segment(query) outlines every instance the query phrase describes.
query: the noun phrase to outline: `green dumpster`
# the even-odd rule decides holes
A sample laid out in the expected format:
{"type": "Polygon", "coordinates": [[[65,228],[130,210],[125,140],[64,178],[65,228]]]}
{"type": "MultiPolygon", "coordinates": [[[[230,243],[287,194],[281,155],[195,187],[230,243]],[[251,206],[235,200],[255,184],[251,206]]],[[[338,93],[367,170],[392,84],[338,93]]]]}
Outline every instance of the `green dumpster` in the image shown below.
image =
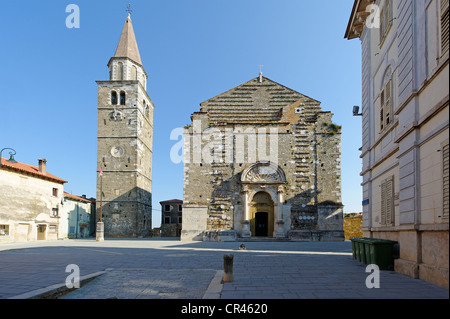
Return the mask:
{"type": "Polygon", "coordinates": [[[357,241],[360,238],[351,238],[350,241],[351,239],[352,249],[352,255],[354,260],[357,260],[357,255],[358,253],[357,248],[358,250],[357,244],[358,246],[357,241]]]}
{"type": "Polygon", "coordinates": [[[372,239],[370,245],[370,263],[378,266],[380,270],[392,270],[394,267],[394,246],[398,243],[395,241],[379,239],[372,239]]]}
{"type": "Polygon", "coordinates": [[[370,264],[374,263],[372,261],[370,251],[371,253],[371,247],[373,240],[372,238],[363,238],[364,252],[365,256],[365,262],[366,264],[370,264]]]}
{"type": "Polygon", "coordinates": [[[356,259],[361,262],[364,263],[366,263],[365,244],[365,238],[357,238],[356,241],[356,259]]]}
{"type": "Polygon", "coordinates": [[[368,264],[370,259],[370,257],[368,260],[368,254],[367,250],[371,249],[369,248],[370,240],[369,238],[360,238],[360,244],[359,242],[360,248],[360,261],[365,264],[368,264]]]}
{"type": "Polygon", "coordinates": [[[352,242],[354,243],[354,258],[359,261],[361,261],[361,238],[353,238],[352,242]]]}

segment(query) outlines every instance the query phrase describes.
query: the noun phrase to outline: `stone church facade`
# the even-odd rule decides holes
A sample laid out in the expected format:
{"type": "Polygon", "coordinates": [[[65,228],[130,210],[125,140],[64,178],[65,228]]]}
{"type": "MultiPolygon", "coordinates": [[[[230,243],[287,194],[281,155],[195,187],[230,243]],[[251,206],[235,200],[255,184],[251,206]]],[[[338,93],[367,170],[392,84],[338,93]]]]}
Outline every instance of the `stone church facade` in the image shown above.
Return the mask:
{"type": "Polygon", "coordinates": [[[185,126],[184,141],[184,184],[182,240],[206,240],[223,241],[255,237],[282,238],[300,241],[325,240],[344,240],[343,225],[343,206],[341,202],[341,127],[332,123],[332,114],[321,109],[320,102],[260,75],[245,83],[200,104],[200,111],[191,115],[192,124],[185,126]]]}
{"type": "Polygon", "coordinates": [[[130,16],[128,14],[115,54],[108,63],[109,73],[109,79],[105,81],[97,81],[98,87],[98,134],[97,165],[98,171],[102,170],[102,176],[97,175],[97,218],[100,219],[100,205],[102,205],[102,220],[104,224],[104,237],[139,237],[151,235],[151,227],[152,205],[151,199],[152,187],[152,154],[153,132],[153,113],[154,105],[146,91],[148,77],[142,64],[130,16]]]}

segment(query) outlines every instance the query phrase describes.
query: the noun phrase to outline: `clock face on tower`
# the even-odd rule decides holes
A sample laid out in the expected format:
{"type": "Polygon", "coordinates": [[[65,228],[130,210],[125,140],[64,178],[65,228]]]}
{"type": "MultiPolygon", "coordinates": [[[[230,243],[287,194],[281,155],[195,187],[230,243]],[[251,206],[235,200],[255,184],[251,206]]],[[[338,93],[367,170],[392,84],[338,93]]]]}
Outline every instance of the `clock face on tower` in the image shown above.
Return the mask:
{"type": "Polygon", "coordinates": [[[124,153],[124,149],[119,146],[113,146],[111,150],[111,154],[112,156],[117,158],[122,156],[124,153]]]}

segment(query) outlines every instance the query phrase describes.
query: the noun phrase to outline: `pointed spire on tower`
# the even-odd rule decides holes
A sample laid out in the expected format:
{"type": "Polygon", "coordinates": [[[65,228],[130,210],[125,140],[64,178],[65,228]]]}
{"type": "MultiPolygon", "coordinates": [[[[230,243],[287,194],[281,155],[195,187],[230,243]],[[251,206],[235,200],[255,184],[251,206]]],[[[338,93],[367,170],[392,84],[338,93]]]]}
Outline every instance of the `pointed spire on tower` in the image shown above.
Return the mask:
{"type": "Polygon", "coordinates": [[[130,59],[137,63],[142,64],[136,39],[130,16],[130,12],[129,12],[125,22],[119,42],[114,57],[125,57],[130,59]]]}

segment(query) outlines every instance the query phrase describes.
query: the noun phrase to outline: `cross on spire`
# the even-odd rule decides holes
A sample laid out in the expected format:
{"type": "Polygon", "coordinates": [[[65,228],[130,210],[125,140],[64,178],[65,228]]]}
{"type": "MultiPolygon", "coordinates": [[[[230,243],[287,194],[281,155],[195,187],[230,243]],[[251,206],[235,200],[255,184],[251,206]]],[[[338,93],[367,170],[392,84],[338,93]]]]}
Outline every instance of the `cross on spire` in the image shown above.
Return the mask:
{"type": "Polygon", "coordinates": [[[263,80],[262,75],[262,66],[264,66],[260,64],[259,66],[260,70],[258,80],[259,83],[262,83],[263,80]]]}
{"type": "Polygon", "coordinates": [[[130,14],[134,11],[132,10],[131,9],[131,5],[129,4],[127,4],[127,8],[126,12],[128,12],[128,15],[132,15],[130,14]]]}

